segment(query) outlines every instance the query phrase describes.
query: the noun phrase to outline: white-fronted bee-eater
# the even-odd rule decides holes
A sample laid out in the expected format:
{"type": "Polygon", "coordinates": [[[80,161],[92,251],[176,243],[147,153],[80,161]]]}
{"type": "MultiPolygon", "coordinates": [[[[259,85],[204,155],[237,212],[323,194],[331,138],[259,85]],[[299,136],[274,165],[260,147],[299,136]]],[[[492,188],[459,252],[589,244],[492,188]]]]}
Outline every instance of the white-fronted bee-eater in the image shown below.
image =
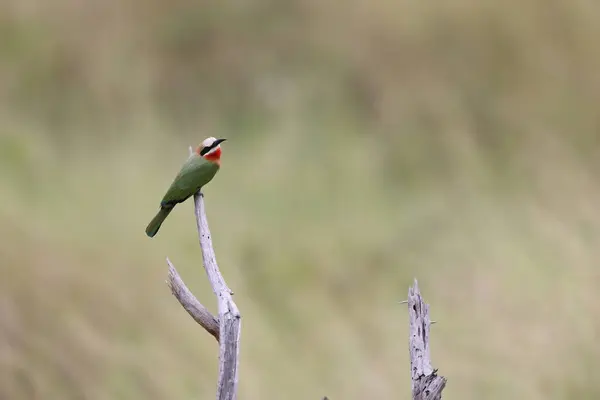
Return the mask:
{"type": "Polygon", "coordinates": [[[220,168],[221,149],[220,144],[227,139],[217,139],[213,137],[209,137],[204,140],[182,166],[160,203],[160,209],[156,215],[148,225],[145,232],[150,237],[154,237],[157,233],[166,218],[177,204],[183,202],[196,193],[205,185],[211,181],[220,168]]]}

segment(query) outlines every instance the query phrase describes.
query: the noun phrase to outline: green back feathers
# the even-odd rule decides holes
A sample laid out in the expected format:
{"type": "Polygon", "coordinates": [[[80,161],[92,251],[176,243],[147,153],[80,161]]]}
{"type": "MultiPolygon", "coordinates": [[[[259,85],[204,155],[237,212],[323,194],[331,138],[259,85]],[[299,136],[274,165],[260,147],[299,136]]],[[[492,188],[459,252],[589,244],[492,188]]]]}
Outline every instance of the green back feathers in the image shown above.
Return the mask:
{"type": "Polygon", "coordinates": [[[186,161],[177,175],[161,201],[161,205],[175,204],[184,201],[195,193],[212,180],[219,168],[219,165],[208,161],[196,154],[195,154],[186,161]]]}
{"type": "Polygon", "coordinates": [[[161,225],[170,213],[175,205],[184,201],[195,194],[215,176],[219,169],[219,164],[211,162],[194,153],[185,162],[161,201],[161,208],[146,228],[146,234],[150,237],[155,236],[161,225]]]}

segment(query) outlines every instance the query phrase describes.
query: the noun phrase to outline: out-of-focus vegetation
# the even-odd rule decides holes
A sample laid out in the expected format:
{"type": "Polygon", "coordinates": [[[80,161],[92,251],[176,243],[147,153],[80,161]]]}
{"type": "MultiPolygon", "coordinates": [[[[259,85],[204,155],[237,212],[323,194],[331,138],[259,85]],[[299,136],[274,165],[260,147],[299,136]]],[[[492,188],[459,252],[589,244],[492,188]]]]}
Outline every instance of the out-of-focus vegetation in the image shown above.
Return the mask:
{"type": "Polygon", "coordinates": [[[0,4],[0,399],[170,399],[213,398],[217,372],[217,345],[181,309],[164,284],[168,254],[199,298],[214,309],[215,303],[202,269],[191,202],[178,207],[152,241],[143,232],[165,190],[187,154],[187,146],[210,136],[226,136],[222,171],[204,192],[218,260],[243,312],[240,399],[378,399],[409,398],[410,389],[405,308],[399,304],[415,276],[433,312],[432,353],[435,366],[450,380],[445,395],[455,399],[588,399],[600,397],[600,269],[600,7],[595,1],[382,1],[251,0],[246,2],[7,0],[0,4]]]}

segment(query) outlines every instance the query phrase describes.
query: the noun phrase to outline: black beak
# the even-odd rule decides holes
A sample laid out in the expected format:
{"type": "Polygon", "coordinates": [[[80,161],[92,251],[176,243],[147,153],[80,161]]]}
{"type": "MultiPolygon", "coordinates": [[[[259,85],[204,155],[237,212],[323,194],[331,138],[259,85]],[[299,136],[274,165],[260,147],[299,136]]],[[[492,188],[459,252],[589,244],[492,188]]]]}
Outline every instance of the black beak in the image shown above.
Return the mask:
{"type": "Polygon", "coordinates": [[[228,139],[222,138],[220,139],[216,139],[212,146],[210,147],[215,147],[221,143],[227,140],[228,139]]]}

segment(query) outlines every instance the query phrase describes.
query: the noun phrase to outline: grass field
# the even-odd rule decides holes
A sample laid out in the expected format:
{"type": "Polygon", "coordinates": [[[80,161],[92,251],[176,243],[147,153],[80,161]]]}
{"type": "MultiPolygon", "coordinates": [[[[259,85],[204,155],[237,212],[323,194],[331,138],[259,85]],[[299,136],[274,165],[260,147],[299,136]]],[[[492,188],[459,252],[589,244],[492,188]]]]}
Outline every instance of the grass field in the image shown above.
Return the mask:
{"type": "Polygon", "coordinates": [[[410,399],[407,312],[400,303],[415,276],[437,322],[432,329],[432,362],[448,380],[447,399],[592,399],[600,396],[599,374],[600,302],[600,46],[600,7],[591,1],[419,2],[337,2],[253,0],[242,4],[217,2],[67,1],[8,0],[0,5],[0,316],[0,399],[213,399],[217,373],[217,345],[184,312],[165,286],[167,255],[200,300],[214,310],[216,305],[202,267],[191,202],[178,206],[153,240],[143,232],[188,150],[207,136],[226,136],[222,171],[204,192],[218,262],[243,315],[239,399],[410,399]]]}

